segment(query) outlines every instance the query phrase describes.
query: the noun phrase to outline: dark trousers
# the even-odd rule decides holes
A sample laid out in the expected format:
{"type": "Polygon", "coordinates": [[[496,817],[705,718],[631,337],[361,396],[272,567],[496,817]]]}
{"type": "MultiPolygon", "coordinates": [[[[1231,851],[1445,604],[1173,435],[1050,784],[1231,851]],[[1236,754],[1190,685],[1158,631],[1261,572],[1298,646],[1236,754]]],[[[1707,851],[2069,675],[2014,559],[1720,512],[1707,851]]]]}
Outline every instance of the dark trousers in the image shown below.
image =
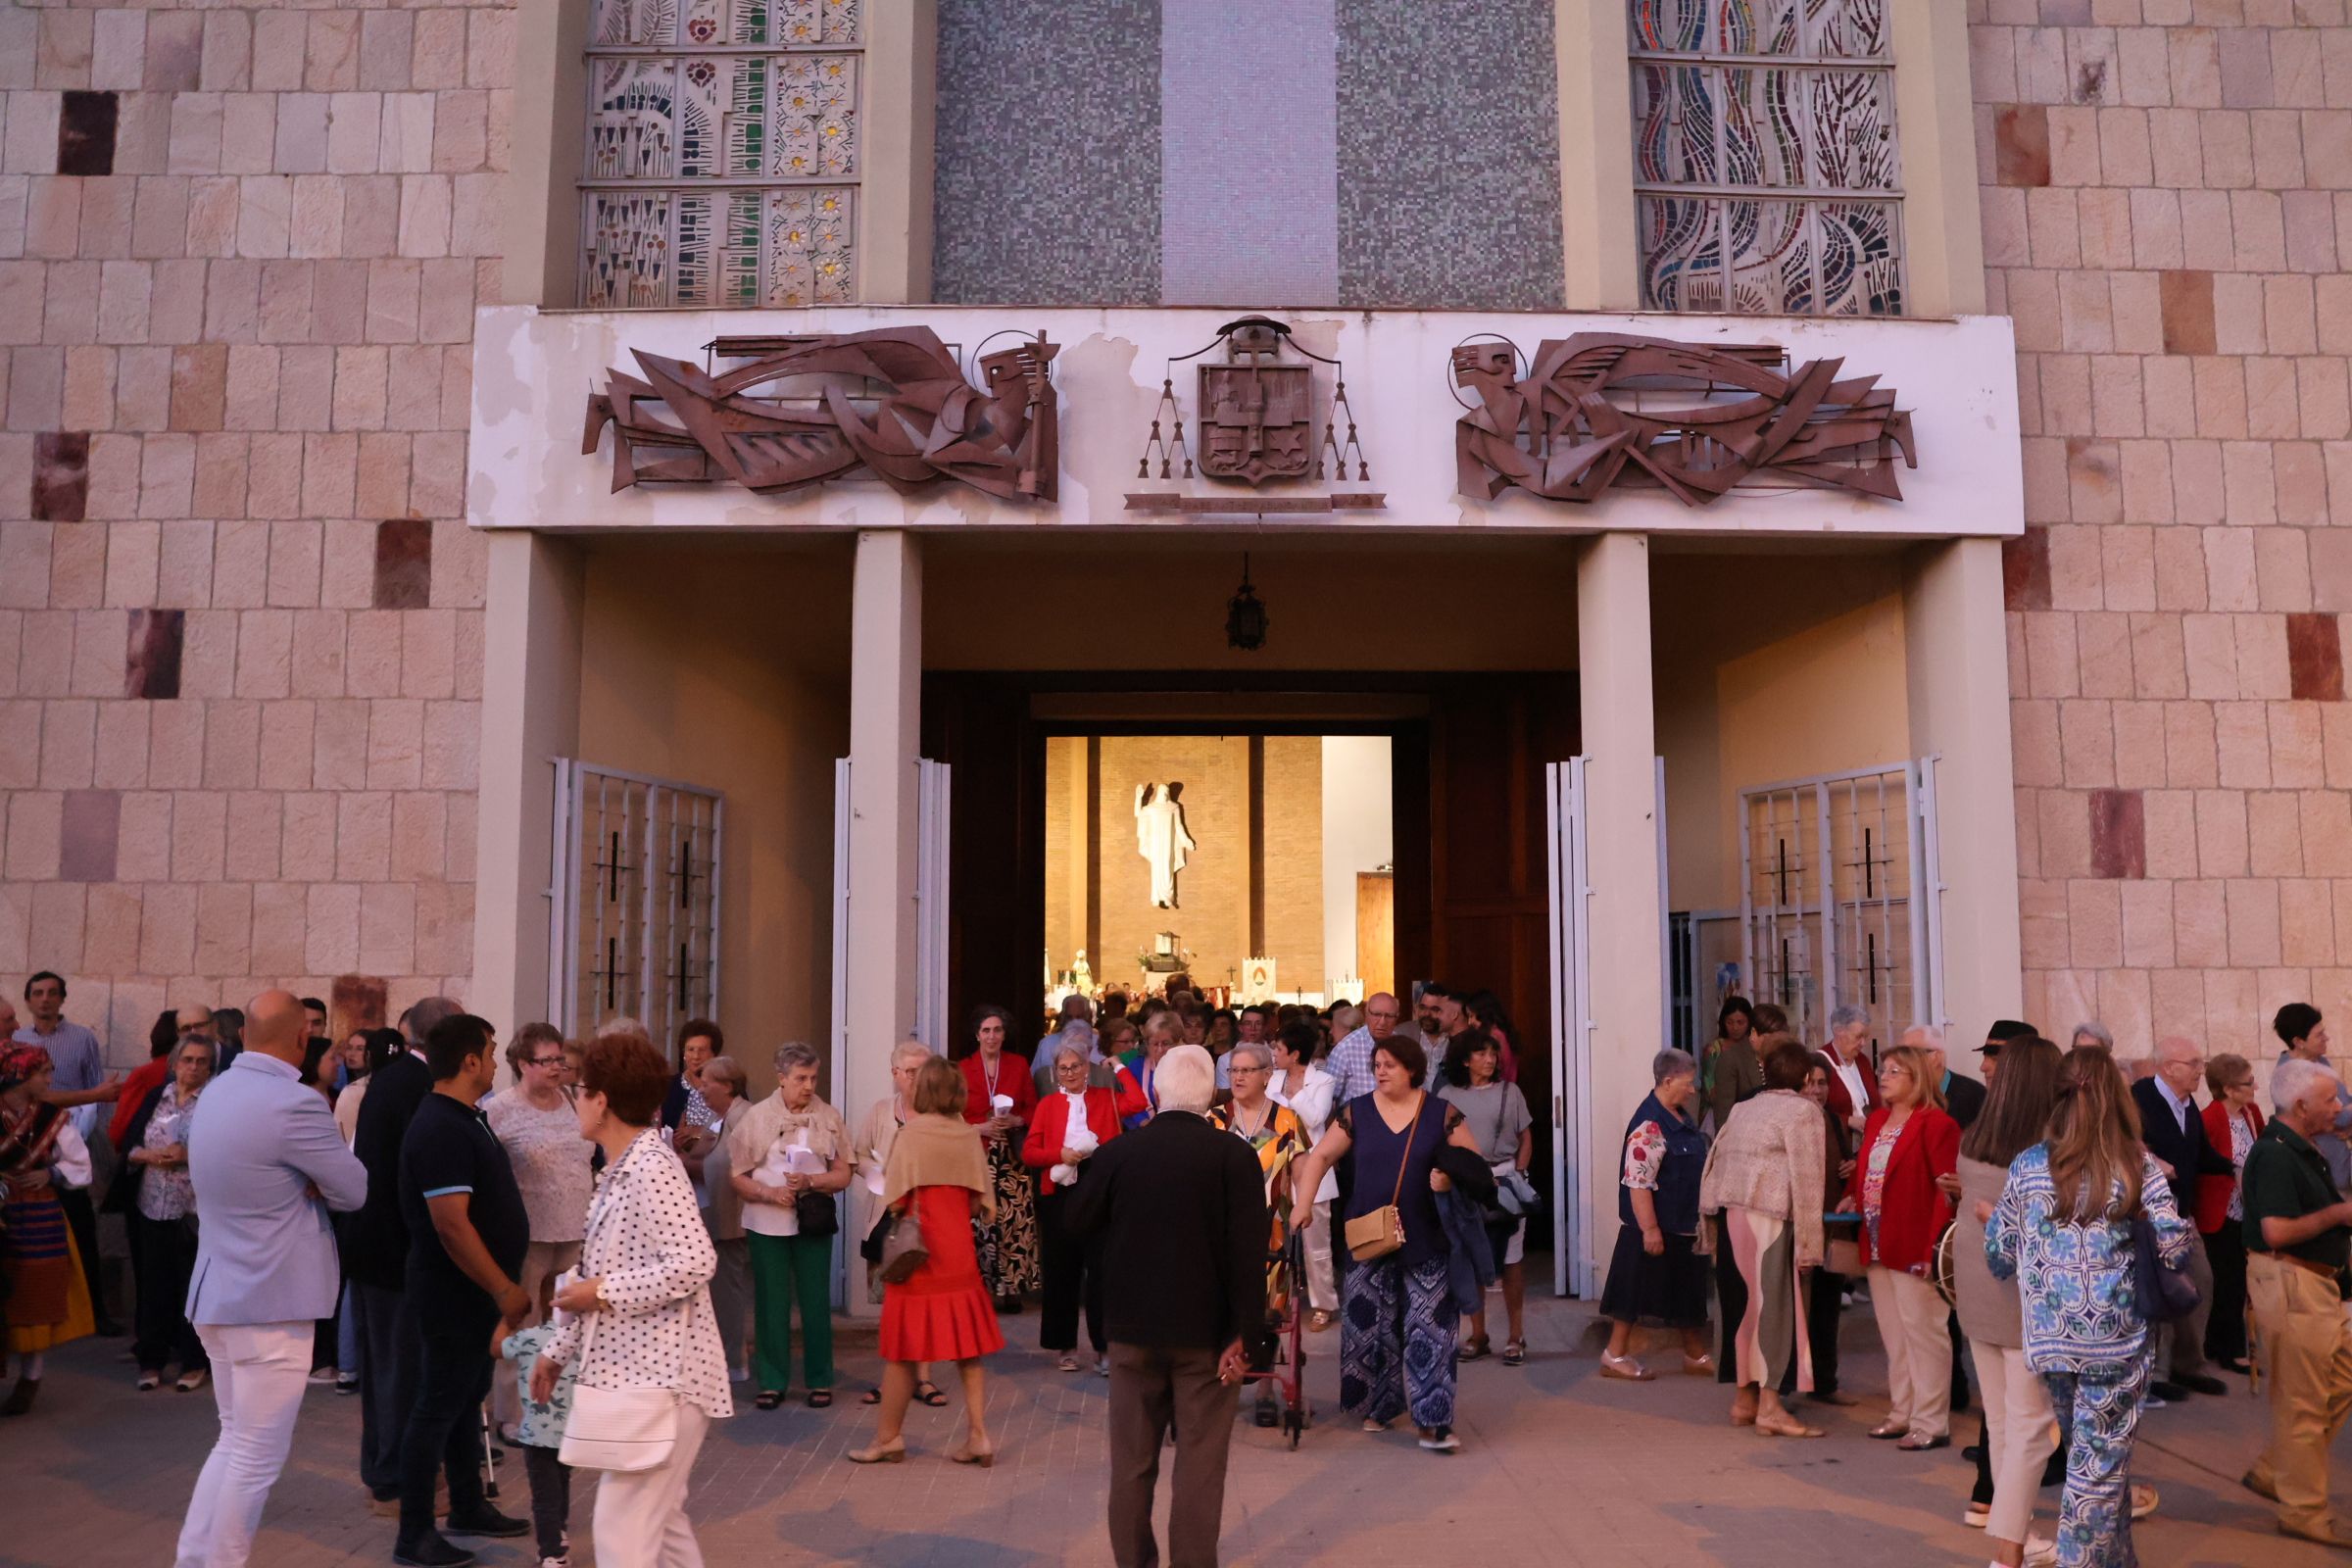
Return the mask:
{"type": "MultiPolygon", "coordinates": [[[[1736,1337],[1748,1302],[1748,1293],[1724,1231],[1724,1219],[1719,1215],[1705,1222],[1715,1226],[1713,1266],[1718,1305],[1719,1345],[1717,1355],[1718,1381],[1722,1384],[1733,1384],[1737,1377],[1736,1337]]],[[[1790,1364],[1793,1377],[1793,1357],[1790,1364]]]]}
{"type": "MultiPolygon", "coordinates": [[[[1817,1267],[1808,1275],[1805,1327],[1816,1394],[1830,1394],[1838,1390],[1838,1336],[1846,1278],[1817,1267]]],[[[1790,1373],[1779,1391],[1784,1396],[1794,1394],[1792,1361],[1790,1373]]],[[[1744,1295],[1740,1306],[1744,1311],[1744,1295]]]]}
{"type": "Polygon", "coordinates": [[[1152,1508],[1162,1446],[1172,1426],[1176,1435],[1168,1563],[1171,1568],[1215,1568],[1229,1447],[1239,1401],[1239,1385],[1222,1385],[1217,1374],[1218,1350],[1113,1345],[1110,1349],[1111,1372],[1109,1397],[1111,1471],[1107,1516],[1113,1559],[1119,1568],[1155,1568],[1162,1560],[1152,1527],[1152,1508]]]}
{"type": "Polygon", "coordinates": [[[1101,1245],[1097,1239],[1083,1239],[1067,1233],[1061,1216],[1070,1195],[1060,1190],[1041,1196],[1038,1206],[1042,1272],[1041,1347],[1047,1350],[1067,1351],[1075,1349],[1078,1321],[1082,1308],[1089,1340],[1098,1356],[1105,1353],[1101,1245]]]}
{"type": "Polygon", "coordinates": [[[134,1209],[125,1217],[134,1265],[134,1354],[142,1372],[159,1372],[170,1362],[176,1362],[183,1373],[209,1367],[209,1357],[183,1312],[197,1249],[194,1219],[163,1221],[150,1220],[134,1209]]]}
{"type": "Polygon", "coordinates": [[[96,1214],[88,1189],[58,1186],[57,1194],[79,1255],[79,1261],[89,1295],[94,1318],[101,1332],[120,1333],[112,1324],[112,1315],[103,1287],[96,1214]]]}
{"type": "Polygon", "coordinates": [[[360,1326],[362,1429],[361,1477],[375,1497],[385,1500],[398,1494],[401,1482],[401,1448],[408,1415],[414,1404],[422,1351],[419,1331],[402,1291],[354,1281],[354,1300],[360,1326]]]}
{"type": "Polygon", "coordinates": [[[520,1446],[525,1462],[537,1552],[541,1558],[563,1558],[565,1554],[571,1489],[571,1469],[560,1460],[558,1448],[526,1445],[520,1446]]]}
{"type": "Polygon", "coordinates": [[[404,1429],[400,1452],[400,1543],[413,1545],[433,1534],[435,1472],[446,1471],[452,1515],[478,1515],[486,1506],[482,1476],[481,1408],[489,1394],[494,1363],[487,1350],[491,1329],[486,1325],[477,1332],[425,1334],[415,1400],[404,1429]]]}
{"type": "Polygon", "coordinates": [[[2247,1323],[2247,1251],[2240,1223],[2227,1219],[2220,1229],[2202,1237],[2213,1275],[2211,1305],[2203,1340],[2208,1360],[2244,1360],[2248,1351],[2247,1323]]]}
{"type": "Polygon", "coordinates": [[[1952,1348],[1952,1362],[1950,1378],[1950,1410],[1966,1410],[1969,1406],[1971,1397],[1969,1381],[1972,1357],[1966,1348],[1968,1343],[1959,1325],[1955,1308],[1947,1313],[1947,1331],[1952,1348]]]}

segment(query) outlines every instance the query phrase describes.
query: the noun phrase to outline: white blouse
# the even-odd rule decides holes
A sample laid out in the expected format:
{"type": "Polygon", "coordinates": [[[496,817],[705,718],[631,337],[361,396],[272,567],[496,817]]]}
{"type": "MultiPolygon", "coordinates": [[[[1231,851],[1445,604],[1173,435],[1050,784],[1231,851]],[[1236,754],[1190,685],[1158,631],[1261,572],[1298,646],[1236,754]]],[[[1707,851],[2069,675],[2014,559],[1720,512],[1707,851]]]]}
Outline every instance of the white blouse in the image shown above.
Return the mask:
{"type": "MultiPolygon", "coordinates": [[[[1332,1113],[1337,1080],[1322,1069],[1310,1063],[1306,1066],[1298,1091],[1286,1097],[1281,1089],[1282,1075],[1276,1074],[1268,1098],[1291,1108],[1299,1118],[1307,1135],[1309,1149],[1321,1140],[1332,1113]]],[[[1338,1199],[1339,1189],[1335,1168],[1326,1172],[1315,1198],[1316,1203],[1328,1202],[1338,1199]]]]}
{"type": "MultiPolygon", "coordinates": [[[[644,1130],[601,1177],[588,1212],[580,1275],[598,1279],[604,1303],[577,1377],[593,1387],[669,1389],[715,1419],[733,1414],[725,1359],[708,1288],[718,1261],[684,1165],[658,1127],[644,1130]]],[[[582,1314],[564,1312],[557,1338],[543,1354],[561,1365],[574,1363],[588,1323],[582,1314]]]]}

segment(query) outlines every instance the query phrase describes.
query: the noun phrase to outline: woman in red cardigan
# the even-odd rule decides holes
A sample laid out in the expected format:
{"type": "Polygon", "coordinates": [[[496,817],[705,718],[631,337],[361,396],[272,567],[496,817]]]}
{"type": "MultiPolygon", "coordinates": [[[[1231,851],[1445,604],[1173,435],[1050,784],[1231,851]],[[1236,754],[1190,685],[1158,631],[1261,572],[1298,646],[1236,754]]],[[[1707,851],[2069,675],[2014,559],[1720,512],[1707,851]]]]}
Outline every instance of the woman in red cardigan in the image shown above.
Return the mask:
{"type": "Polygon", "coordinates": [[[968,1088],[963,1119],[981,1128],[996,1200],[996,1217],[980,1234],[980,1266],[1000,1313],[1019,1312],[1023,1294],[1039,1284],[1038,1243],[1033,1180],[1020,1158],[1024,1131],[1036,1107],[1037,1093],[1027,1057],[1010,1049],[1011,1015],[1002,1007],[983,1005],[973,1015],[972,1038],[958,1064],[968,1088]]]}
{"type": "Polygon", "coordinates": [[[1887,1352],[1890,1400],[1889,1416],[1869,1434],[1914,1451],[1947,1446],[1951,1361],[1946,1306],[1932,1281],[1934,1250],[1953,1212],[1936,1180],[1955,1173],[1961,1130],[1941,1107],[1938,1081],[1921,1051],[1900,1046],[1883,1055],[1878,1081],[1886,1105],[1868,1116],[1849,1191],[1848,1209],[1863,1215],[1860,1248],[1875,1315],[1887,1352]]]}
{"type": "Polygon", "coordinates": [[[2230,1176],[2211,1174],[2198,1176],[2194,1219],[2203,1238],[2214,1280],[2213,1299],[2205,1334],[2206,1358],[2243,1376],[2249,1371],[2246,1326],[2247,1288],[2241,1183],[2244,1162],[2266,1120],[2257,1105],[2254,1075],[2248,1059],[2230,1053],[2211,1056],[2205,1070],[2212,1099],[2202,1109],[2209,1144],[2214,1150],[2228,1152],[2237,1171],[2230,1176]]]}
{"type": "Polygon", "coordinates": [[[1041,1173],[1038,1211],[1043,1275],[1040,1346],[1059,1352],[1059,1369],[1066,1373],[1080,1370],[1075,1352],[1077,1321],[1082,1305],[1099,1375],[1108,1375],[1099,1246],[1073,1237],[1063,1224],[1062,1207],[1091,1155],[1120,1132],[1123,1118],[1147,1108],[1149,1103],[1131,1076],[1112,1061],[1114,1086],[1090,1086],[1091,1063],[1083,1046],[1062,1046],[1054,1064],[1054,1091],[1038,1102],[1022,1149],[1023,1163],[1041,1173]]]}

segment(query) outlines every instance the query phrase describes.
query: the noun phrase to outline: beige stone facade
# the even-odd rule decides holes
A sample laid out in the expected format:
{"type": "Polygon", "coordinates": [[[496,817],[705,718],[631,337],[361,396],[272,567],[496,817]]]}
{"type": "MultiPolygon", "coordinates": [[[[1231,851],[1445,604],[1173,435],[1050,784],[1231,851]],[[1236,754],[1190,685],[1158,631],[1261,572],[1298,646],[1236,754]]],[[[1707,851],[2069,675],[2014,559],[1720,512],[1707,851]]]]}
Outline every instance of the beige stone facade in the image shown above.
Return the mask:
{"type": "MultiPolygon", "coordinates": [[[[514,230],[563,208],[568,122],[549,103],[573,70],[514,52],[571,47],[579,28],[544,5],[226,10],[18,7],[0,15],[0,982],[48,966],[74,977],[73,1007],[131,1058],[155,1010],[176,1000],[232,1001],[268,981],[345,998],[355,1019],[471,979],[488,548],[465,517],[476,307],[552,302],[570,262],[560,221],[520,248],[514,230]],[[522,248],[525,280],[501,279],[502,251],[522,248]],[[509,183],[512,146],[540,161],[509,183]]],[[[2352,975],[2352,759],[2339,616],[2352,611],[2352,553],[2330,525],[2330,488],[2352,484],[2352,290],[2339,269],[2352,224],[2352,32],[2339,0],[1970,0],[1965,94],[1942,7],[1895,3],[1915,286],[1926,309],[2004,313],[2016,320],[2029,527],[2005,552],[2026,1009],[2050,1028],[2101,1014],[2128,1040],[2171,1024],[2246,1051],[2282,1000],[2338,1004],[2352,975]],[[1964,137],[1938,132],[1973,96],[1975,190],[1964,137]]],[[[1564,190],[1601,212],[1568,217],[1571,308],[1631,305],[1623,177],[1596,149],[1623,121],[1623,75],[1571,42],[1624,36],[1606,0],[1559,0],[1564,190]]],[[[884,65],[926,58],[891,24],[876,40],[866,189],[883,210],[929,175],[889,123],[928,130],[930,107],[884,65]]],[[[759,939],[820,970],[827,916],[805,865],[759,939]]],[[[869,298],[923,298],[921,201],[897,246],[867,234],[869,298]]],[[[802,839],[824,831],[824,778],[805,766],[784,818],[802,839]]],[[[845,691],[810,700],[812,758],[844,749],[845,691]]],[[[579,727],[601,737],[638,734],[608,687],[587,694],[579,727]]],[[[818,1033],[817,990],[798,991],[773,1026],[818,1033]]],[[[1929,710],[1913,621],[1911,731],[1929,710]]],[[[785,982],[738,972],[764,1004],[785,982]]]]}
{"type": "Polygon", "coordinates": [[[2352,541],[2340,529],[2352,480],[2352,282],[2342,271],[2352,218],[2352,39],[2342,3],[2178,0],[1978,1],[1970,9],[1989,305],[2016,321],[2028,490],[2026,534],[2006,554],[2027,1009],[2053,1027],[2101,1015],[2127,1040],[2173,1028],[2268,1059],[2267,1016],[2288,999],[2340,1007],[2352,973],[2352,710],[2344,706],[2341,613],[2352,610],[2352,541]]]}

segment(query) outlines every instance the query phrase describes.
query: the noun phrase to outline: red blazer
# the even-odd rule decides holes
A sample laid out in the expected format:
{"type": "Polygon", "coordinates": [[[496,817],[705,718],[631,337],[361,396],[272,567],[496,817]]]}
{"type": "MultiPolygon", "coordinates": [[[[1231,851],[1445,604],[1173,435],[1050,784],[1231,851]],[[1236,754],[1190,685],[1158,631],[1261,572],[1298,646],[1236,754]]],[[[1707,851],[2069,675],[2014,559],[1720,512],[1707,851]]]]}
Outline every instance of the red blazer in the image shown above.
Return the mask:
{"type": "MultiPolygon", "coordinates": [[[[1008,1096],[1013,1102],[1012,1115],[1026,1124],[1037,1106],[1037,1096],[1029,1058],[1005,1049],[1001,1054],[995,1093],[1008,1096]]],[[[958,1063],[967,1083],[967,1100],[964,1114],[968,1123],[976,1124],[987,1121],[993,1113],[990,1104],[991,1096],[984,1063],[977,1050],[958,1063]]]]}
{"type": "MultiPolygon", "coordinates": [[[[1883,1183],[1879,1244],[1875,1255],[1867,1224],[1861,1227],[1860,1242],[1863,1261],[1902,1272],[1924,1272],[1930,1264],[1935,1244],[1953,1215],[1948,1201],[1935,1184],[1936,1176],[1955,1173],[1960,1138],[1959,1126],[1946,1112],[1924,1104],[1914,1110],[1898,1131],[1883,1183]]],[[[1847,1196],[1847,1210],[1862,1213],[1862,1192],[1871,1154],[1889,1113],[1884,1107],[1871,1112],[1865,1127],[1847,1196]]]]}
{"type": "MultiPolygon", "coordinates": [[[[1067,1133],[1068,1099],[1057,1091],[1039,1101],[1021,1151],[1024,1163],[1043,1172],[1059,1163],[1067,1133]]],[[[1099,1149],[1120,1134],[1122,1119],[1149,1106],[1140,1089],[1123,1069],[1117,1073],[1118,1088],[1091,1087],[1085,1092],[1086,1122],[1095,1134],[1099,1149]]],[[[1040,1193],[1050,1194],[1056,1190],[1050,1175],[1040,1175],[1040,1193]]]]}
{"type": "Polygon", "coordinates": [[[1826,1047],[1813,1054],[1828,1069],[1829,1107],[1840,1122],[1849,1124],[1855,1115],[1876,1112],[1886,1108],[1875,1068],[1866,1055],[1855,1062],[1864,1084],[1867,1103],[1861,1107],[1854,1106],[1846,1085],[1834,1062],[1832,1053],[1826,1047]]]}
{"type": "MultiPolygon", "coordinates": [[[[2209,1235],[2218,1232],[2228,1221],[2228,1206],[2238,1177],[2201,1173],[2197,1178],[2195,1204],[2195,1222],[2200,1233],[2209,1235]]],[[[2207,1102],[2202,1109],[2208,1140],[2214,1150],[2229,1157],[2232,1146],[2226,1104],[2219,1100],[2207,1102]]],[[[2258,1105],[2248,1104],[2253,1130],[2258,1137],[2266,1122],[2258,1105]]]]}

